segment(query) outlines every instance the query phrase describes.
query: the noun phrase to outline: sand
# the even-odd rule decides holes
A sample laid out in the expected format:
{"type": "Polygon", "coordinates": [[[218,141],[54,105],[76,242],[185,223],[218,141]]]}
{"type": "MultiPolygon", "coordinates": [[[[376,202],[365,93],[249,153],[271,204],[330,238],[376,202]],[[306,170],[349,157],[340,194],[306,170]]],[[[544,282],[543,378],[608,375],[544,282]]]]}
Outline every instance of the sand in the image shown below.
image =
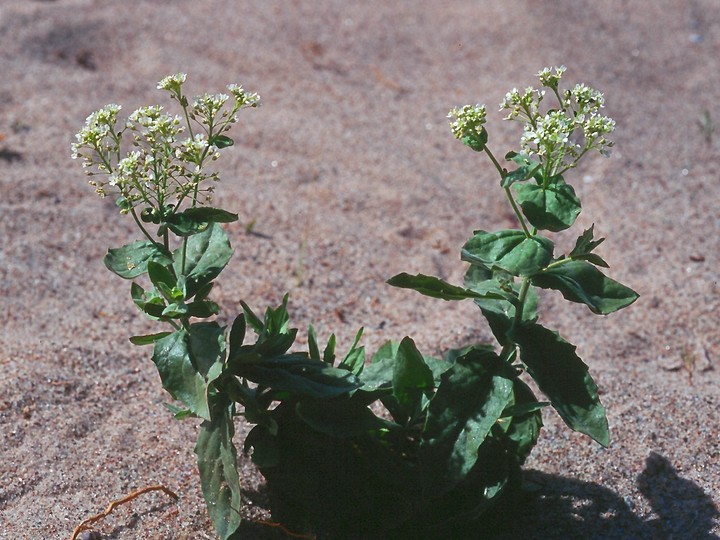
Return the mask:
{"type": "MultiPolygon", "coordinates": [[[[712,129],[720,114],[720,12],[713,0],[643,2],[635,0],[383,2],[299,1],[233,2],[214,0],[3,0],[0,4],[0,390],[0,539],[66,539],[79,522],[136,489],[160,483],[181,495],[176,503],[161,493],[147,494],[97,524],[103,539],[212,539],[192,452],[198,421],[175,421],[162,404],[168,401],[146,349],[130,345],[128,336],[155,329],[131,305],[127,284],[102,267],[104,250],[137,239],[131,220],[121,217],[109,199],[98,200],[70,153],[72,138],[90,112],[113,101],[129,112],[141,105],[168,102],[154,86],[165,74],[188,72],[188,92],[220,91],[233,81],[261,94],[265,106],[244,112],[235,132],[236,146],[222,158],[216,204],[242,216],[228,230],[236,253],[214,294],[229,321],[244,300],[260,311],[289,292],[294,323],[303,330],[312,322],[322,337],[337,333],[341,350],[348,348],[358,327],[364,326],[367,349],[409,334],[427,354],[491,337],[473,303],[451,304],[387,286],[383,281],[399,272],[434,274],[459,284],[465,268],[458,251],[473,229],[493,230],[513,225],[491,164],[453,140],[444,115],[453,106],[484,101],[492,112],[510,87],[534,84],[534,74],[544,66],[565,64],[567,81],[583,81],[605,92],[608,114],[617,120],[616,146],[611,158],[592,157],[569,177],[585,204],[579,227],[594,223],[613,277],[635,288],[642,297],[627,310],[602,318],[553,294],[543,295],[541,319],[576,344],[601,389],[614,438],[608,450],[570,431],[551,412],[527,468],[534,493],[503,538],[720,538],[720,487],[718,277],[720,246],[719,136],[712,129]]],[[[245,457],[241,472],[248,520],[244,538],[283,538],[276,527],[250,522],[268,519],[262,478],[245,457]]],[[[498,114],[490,114],[490,143],[498,155],[516,146],[520,132],[498,114]]],[[[248,429],[238,421],[238,445],[248,429]]]]}

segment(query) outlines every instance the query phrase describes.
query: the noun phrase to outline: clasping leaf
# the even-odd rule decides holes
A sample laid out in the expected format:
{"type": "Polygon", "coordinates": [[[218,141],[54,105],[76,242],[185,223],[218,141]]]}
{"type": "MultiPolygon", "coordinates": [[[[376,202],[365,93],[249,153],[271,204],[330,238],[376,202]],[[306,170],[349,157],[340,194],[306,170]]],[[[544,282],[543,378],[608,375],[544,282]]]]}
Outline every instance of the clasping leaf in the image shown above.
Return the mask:
{"type": "Polygon", "coordinates": [[[533,284],[540,288],[559,290],[567,300],[587,305],[593,313],[605,315],[614,312],[631,304],[638,298],[638,294],[633,290],[606,276],[591,263],[583,261],[573,261],[569,260],[538,273],[531,278],[533,284]]]}
{"type": "Polygon", "coordinates": [[[148,241],[137,241],[123,246],[121,248],[109,249],[104,258],[104,264],[111,271],[117,275],[125,279],[132,279],[141,275],[147,271],[147,265],[151,260],[160,264],[172,264],[173,260],[171,254],[160,244],[148,241]]]}
{"type": "Polygon", "coordinates": [[[581,211],[581,203],[571,185],[565,183],[562,177],[558,176],[546,187],[532,183],[516,184],[514,188],[517,200],[529,222],[538,229],[556,232],[564,230],[572,226],[581,211]]]}
{"type": "Polygon", "coordinates": [[[539,236],[530,237],[520,230],[503,230],[491,233],[480,230],[463,246],[461,256],[463,260],[490,270],[497,269],[503,270],[515,276],[531,275],[546,267],[552,259],[554,245],[549,239],[539,236]]]}

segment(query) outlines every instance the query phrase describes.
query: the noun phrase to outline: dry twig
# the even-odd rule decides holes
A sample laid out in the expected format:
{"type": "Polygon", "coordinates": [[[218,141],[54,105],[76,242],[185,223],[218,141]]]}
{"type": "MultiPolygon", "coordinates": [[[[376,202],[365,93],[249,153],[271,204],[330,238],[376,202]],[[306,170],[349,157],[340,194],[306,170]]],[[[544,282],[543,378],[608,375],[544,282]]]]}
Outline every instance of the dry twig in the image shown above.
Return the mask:
{"type": "Polygon", "coordinates": [[[152,491],[162,491],[174,500],[178,500],[178,495],[163,485],[154,485],[139,489],[118,500],[111,502],[105,510],[101,513],[86,519],[77,526],[74,530],[70,540],[77,540],[79,534],[84,531],[92,530],[91,524],[106,517],[113,512],[116,507],[131,501],[143,494],[152,491]]]}

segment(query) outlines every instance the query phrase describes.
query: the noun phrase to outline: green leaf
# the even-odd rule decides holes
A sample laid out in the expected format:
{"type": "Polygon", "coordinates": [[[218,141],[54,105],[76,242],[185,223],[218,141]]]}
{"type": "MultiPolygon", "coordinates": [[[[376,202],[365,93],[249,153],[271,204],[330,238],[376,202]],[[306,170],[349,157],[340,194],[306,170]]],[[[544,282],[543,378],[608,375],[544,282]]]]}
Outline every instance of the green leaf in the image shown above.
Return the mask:
{"type": "Polygon", "coordinates": [[[520,166],[506,175],[501,182],[502,188],[507,188],[517,182],[522,182],[533,178],[540,179],[539,171],[541,163],[521,154],[512,153],[505,156],[506,160],[513,161],[520,166]]]}
{"type": "Polygon", "coordinates": [[[435,489],[450,489],[466,477],[477,461],[479,448],[512,399],[513,382],[510,366],[502,360],[489,348],[473,348],[458,358],[452,368],[444,373],[439,386],[429,406],[427,419],[421,447],[421,460],[427,466],[438,483],[435,489]]]}
{"type": "Polygon", "coordinates": [[[234,429],[232,417],[232,405],[214,408],[212,421],[207,420],[202,423],[195,450],[197,457],[202,489],[209,513],[218,536],[222,540],[226,540],[236,533],[241,523],[240,510],[242,502],[240,483],[238,474],[236,449],[233,443],[234,429]]]}
{"type": "Polygon", "coordinates": [[[146,345],[153,344],[157,341],[171,334],[171,332],[160,332],[158,333],[144,335],[134,336],[129,338],[131,342],[135,345],[146,345]]]}
{"type": "Polygon", "coordinates": [[[216,146],[219,150],[233,145],[234,141],[229,137],[225,135],[216,135],[210,139],[209,144],[216,146]]]}
{"type": "Polygon", "coordinates": [[[241,313],[234,320],[230,329],[230,337],[229,342],[231,352],[235,349],[240,348],[245,340],[245,331],[247,330],[247,326],[245,323],[245,316],[241,313]]]}
{"type": "Polygon", "coordinates": [[[536,324],[531,324],[512,330],[510,337],[520,348],[521,361],[527,366],[528,372],[568,426],[574,430],[586,434],[605,447],[609,444],[609,431],[604,407],[600,403],[596,385],[589,373],[587,365],[575,354],[575,347],[563,339],[556,333],[536,324]]]}
{"type": "Polygon", "coordinates": [[[241,301],[246,320],[259,336],[253,350],[257,355],[268,357],[276,357],[285,353],[293,344],[297,334],[297,329],[289,328],[289,316],[287,310],[288,295],[286,294],[281,305],[276,308],[267,308],[263,320],[259,319],[245,303],[241,301]]]}
{"type": "Polygon", "coordinates": [[[177,235],[183,237],[188,237],[205,231],[213,223],[227,223],[237,221],[238,215],[224,210],[208,207],[193,207],[169,216],[166,221],[167,227],[177,235]]]}
{"type": "Polygon", "coordinates": [[[475,151],[480,152],[484,150],[486,144],[488,139],[488,135],[486,129],[483,127],[480,133],[474,133],[464,136],[460,139],[463,144],[469,147],[475,151]]]}
{"type": "Polygon", "coordinates": [[[132,279],[141,275],[147,271],[148,262],[153,261],[162,264],[172,264],[173,260],[172,255],[159,244],[148,241],[137,241],[115,249],[109,249],[104,258],[104,264],[112,272],[125,279],[132,279]]]}
{"type": "Polygon", "coordinates": [[[344,369],[334,368],[325,363],[312,360],[303,355],[284,355],[276,358],[263,358],[258,361],[239,364],[232,367],[233,374],[240,376],[269,389],[276,393],[288,392],[296,396],[303,396],[315,398],[330,398],[339,396],[353,391],[360,387],[360,382],[353,374],[344,369]]]}
{"type": "Polygon", "coordinates": [[[549,239],[539,236],[528,237],[522,230],[503,230],[492,233],[479,231],[463,246],[461,258],[465,261],[492,270],[499,269],[515,276],[531,275],[546,267],[552,259],[553,249],[553,243],[549,239]]]}
{"type": "Polygon", "coordinates": [[[532,183],[518,184],[515,187],[516,198],[529,222],[538,229],[557,232],[571,227],[581,211],[581,203],[573,188],[558,176],[556,181],[545,188],[540,185],[532,183]]]}
{"type": "Polygon", "coordinates": [[[202,322],[193,324],[190,327],[189,339],[191,358],[197,370],[204,378],[208,385],[215,380],[221,375],[225,358],[225,329],[220,326],[215,322],[202,322]]]}
{"type": "Polygon", "coordinates": [[[189,346],[189,336],[187,331],[183,329],[175,332],[155,342],[154,353],[152,359],[156,366],[160,375],[163,386],[173,398],[182,402],[196,415],[206,420],[210,420],[210,414],[207,397],[207,384],[204,378],[192,361],[189,346]]]}
{"type": "MultiPolygon", "coordinates": [[[[361,390],[365,392],[374,392],[378,390],[386,390],[391,391],[392,385],[395,357],[397,353],[397,348],[392,356],[378,358],[377,355],[373,357],[372,363],[365,367],[359,378],[362,384],[361,390]]],[[[395,345],[400,346],[396,341],[395,345]]]]}
{"type": "Polygon", "coordinates": [[[531,389],[521,379],[515,378],[513,390],[514,398],[514,404],[506,408],[503,413],[503,418],[510,417],[510,424],[505,434],[506,438],[512,445],[519,464],[522,465],[530,454],[537,441],[541,429],[543,425],[541,409],[551,404],[547,402],[538,402],[531,389]]]}
{"type": "Polygon", "coordinates": [[[364,330],[364,328],[360,328],[355,338],[353,345],[338,367],[344,369],[346,369],[357,376],[363,371],[365,360],[365,350],[363,346],[358,347],[361,338],[364,330]]]}
{"type": "Polygon", "coordinates": [[[256,333],[261,334],[263,331],[265,326],[263,322],[252,310],[243,300],[240,301],[246,321],[256,333]]]}
{"type": "Polygon", "coordinates": [[[174,302],[182,299],[181,291],[177,291],[177,282],[173,274],[168,267],[153,261],[149,261],[147,265],[148,276],[153,284],[165,297],[169,301],[174,302]]]}
{"type": "Polygon", "coordinates": [[[589,229],[585,230],[581,236],[577,240],[575,246],[568,257],[574,260],[585,260],[597,266],[608,268],[609,266],[601,257],[591,252],[602,243],[606,239],[602,238],[595,240],[594,237],[594,223],[589,229]]]}
{"type": "Polygon", "coordinates": [[[317,336],[314,327],[310,324],[308,331],[308,351],[310,358],[317,361],[321,360],[319,348],[317,341],[317,336]]]}
{"type": "Polygon", "coordinates": [[[187,307],[186,316],[200,318],[207,318],[216,315],[220,312],[220,308],[217,303],[205,300],[203,301],[196,301],[190,302],[185,306],[187,307]]]}
{"type": "MultiPolygon", "coordinates": [[[[185,271],[187,294],[188,299],[210,282],[217,277],[229,261],[232,255],[232,249],[226,234],[220,225],[213,223],[203,232],[187,238],[185,271]]],[[[182,275],[182,247],[174,252],[175,263],[174,268],[176,275],[182,275]]]]}
{"type": "Polygon", "coordinates": [[[334,437],[354,437],[364,435],[370,432],[399,428],[398,425],[377,417],[365,404],[360,401],[351,399],[337,400],[318,400],[306,399],[299,402],[296,406],[296,411],[299,417],[312,428],[321,433],[334,437]]]}
{"type": "Polygon", "coordinates": [[[387,359],[394,360],[397,355],[400,343],[396,341],[387,341],[379,348],[373,356],[371,360],[372,364],[380,362],[387,359]]]}
{"type": "Polygon", "coordinates": [[[173,414],[174,418],[178,420],[182,420],[186,418],[191,418],[195,416],[190,410],[182,408],[170,403],[163,403],[163,406],[167,409],[173,414]]]}
{"type": "Polygon", "coordinates": [[[424,295],[445,300],[461,300],[469,298],[494,298],[495,296],[491,293],[480,293],[475,291],[452,285],[438,278],[419,274],[413,276],[406,273],[401,273],[387,280],[387,283],[395,287],[412,289],[417,291],[424,295]]]}
{"type": "Polygon", "coordinates": [[[434,388],[434,381],[433,374],[411,338],[407,337],[400,342],[393,367],[393,375],[392,379],[393,395],[397,403],[397,408],[393,414],[395,420],[402,424],[415,417],[420,413],[423,395],[429,395],[434,388]]]}
{"type": "MultiPolygon", "coordinates": [[[[515,322],[516,306],[519,302],[518,296],[521,284],[498,278],[487,279],[488,272],[483,268],[473,265],[467,271],[465,277],[465,283],[467,287],[482,293],[493,293],[502,298],[498,299],[491,298],[475,299],[475,303],[481,310],[489,325],[491,330],[501,346],[509,344],[507,333],[515,322]]],[[[537,318],[537,311],[538,297],[534,288],[529,288],[526,293],[521,320],[523,322],[534,322],[537,318]]]]}
{"type": "Polygon", "coordinates": [[[323,352],[323,356],[322,360],[331,366],[334,364],[335,358],[335,353],[336,339],[335,334],[331,334],[325,349],[323,352]]]}
{"type": "Polygon", "coordinates": [[[557,290],[569,301],[586,304],[593,313],[605,315],[614,312],[631,304],[638,298],[638,294],[631,289],[607,277],[591,263],[583,261],[569,261],[558,265],[532,276],[532,283],[538,287],[557,290]]]}

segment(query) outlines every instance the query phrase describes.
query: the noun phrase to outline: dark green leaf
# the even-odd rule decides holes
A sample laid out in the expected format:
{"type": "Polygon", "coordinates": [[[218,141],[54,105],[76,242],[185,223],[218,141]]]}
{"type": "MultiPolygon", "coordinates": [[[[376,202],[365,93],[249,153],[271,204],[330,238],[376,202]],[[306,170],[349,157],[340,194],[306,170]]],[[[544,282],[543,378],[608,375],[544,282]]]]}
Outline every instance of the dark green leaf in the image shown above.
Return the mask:
{"type": "MultiPolygon", "coordinates": [[[[504,346],[510,343],[506,335],[514,323],[516,312],[516,306],[519,302],[518,295],[521,284],[493,279],[488,280],[484,279],[486,271],[478,266],[471,266],[468,270],[465,277],[465,285],[479,292],[493,292],[499,296],[505,295],[505,299],[498,299],[488,298],[475,300],[476,305],[481,309],[483,315],[487,320],[490,328],[500,345],[504,346]]],[[[537,311],[538,297],[536,291],[531,287],[526,292],[521,321],[526,322],[534,322],[537,318],[537,311]]]]}
{"type": "Polygon", "coordinates": [[[234,319],[229,336],[229,362],[234,359],[242,346],[245,338],[246,328],[245,316],[241,314],[234,319]]]}
{"type": "Polygon", "coordinates": [[[195,295],[195,300],[200,301],[205,300],[209,295],[214,285],[214,282],[210,282],[202,286],[201,286],[195,295]]]}
{"type": "Polygon", "coordinates": [[[314,361],[303,355],[287,355],[275,358],[264,358],[258,361],[239,364],[232,368],[233,374],[240,376],[269,389],[276,393],[287,392],[297,396],[304,396],[316,398],[330,398],[339,396],[353,391],[360,387],[360,382],[353,374],[344,369],[334,368],[323,362],[314,361]]]}
{"type": "Polygon", "coordinates": [[[535,227],[542,230],[559,231],[566,229],[572,226],[581,211],[581,203],[573,188],[559,177],[556,182],[552,183],[546,188],[534,183],[516,184],[515,188],[516,198],[529,222],[535,227]]]}
{"type": "Polygon", "coordinates": [[[364,329],[360,328],[358,332],[351,348],[343,360],[338,367],[344,369],[346,369],[357,376],[361,373],[364,367],[365,357],[365,352],[364,347],[360,347],[358,346],[363,333],[364,329]]]}
{"type": "Polygon", "coordinates": [[[478,231],[462,248],[462,260],[479,265],[490,270],[499,269],[516,276],[531,275],[546,267],[552,259],[553,249],[553,244],[549,239],[539,236],[528,237],[522,230],[503,230],[492,233],[478,231]]]}
{"type": "Polygon", "coordinates": [[[177,284],[175,277],[168,267],[153,261],[149,261],[147,265],[148,276],[155,287],[165,296],[168,301],[176,301],[180,299],[174,290],[176,288],[177,284]]]}
{"type": "Polygon", "coordinates": [[[434,380],[432,372],[425,362],[423,357],[417,349],[412,339],[407,337],[401,341],[393,367],[393,396],[397,401],[398,409],[394,414],[396,421],[402,424],[418,415],[421,408],[423,395],[429,395],[434,388],[434,380]]]}
{"type": "Polygon", "coordinates": [[[457,359],[453,367],[442,375],[442,381],[429,405],[428,415],[421,448],[421,459],[431,471],[435,471],[434,477],[445,482],[435,488],[449,489],[461,481],[474,466],[478,458],[478,450],[512,398],[512,375],[509,365],[488,348],[473,348],[457,359]]]}
{"type": "Polygon", "coordinates": [[[608,268],[609,266],[601,257],[591,252],[605,240],[604,238],[594,240],[594,223],[589,229],[585,230],[581,236],[577,240],[575,246],[568,257],[575,260],[586,260],[591,263],[603,267],[608,268]]]}
{"type": "Polygon", "coordinates": [[[559,335],[537,324],[531,324],[512,330],[510,338],[519,345],[521,359],[540,389],[550,400],[552,405],[571,429],[586,434],[604,446],[609,445],[609,431],[604,407],[600,403],[596,386],[588,371],[588,367],[575,353],[575,346],[562,339],[559,335]]]}
{"type": "Polygon", "coordinates": [[[480,133],[473,133],[465,136],[460,139],[462,143],[474,150],[479,152],[484,150],[486,144],[488,139],[488,135],[486,129],[483,127],[480,133]]]}
{"type": "Polygon", "coordinates": [[[241,305],[243,309],[244,315],[247,322],[256,333],[261,334],[264,328],[264,323],[252,310],[245,302],[241,300],[241,305]]]}
{"type": "Polygon", "coordinates": [[[205,231],[211,223],[227,223],[237,221],[238,215],[221,209],[206,207],[193,207],[169,216],[166,221],[167,227],[180,237],[187,237],[205,231]]]}
{"type": "Polygon", "coordinates": [[[194,301],[187,304],[186,317],[207,318],[216,315],[220,312],[220,308],[217,303],[205,300],[203,301],[194,301]]]}
{"type": "Polygon", "coordinates": [[[225,135],[216,135],[210,139],[209,143],[215,146],[220,149],[222,149],[233,145],[234,141],[229,137],[225,135]]]}
{"type": "MultiPolygon", "coordinates": [[[[391,356],[379,358],[377,356],[373,357],[372,363],[365,367],[359,378],[362,384],[361,390],[365,392],[374,392],[381,389],[390,391],[392,389],[392,385],[395,357],[397,353],[397,349],[395,349],[395,353],[391,356]]],[[[400,344],[394,343],[398,346],[400,344]]]]}
{"type": "Polygon", "coordinates": [[[171,334],[171,332],[160,332],[158,333],[144,335],[134,336],[130,338],[131,343],[138,345],[146,345],[153,344],[157,341],[171,334]]]}
{"type": "Polygon", "coordinates": [[[397,428],[397,425],[377,417],[369,408],[360,401],[350,399],[330,400],[315,400],[307,399],[299,402],[296,406],[296,411],[299,417],[313,429],[327,435],[334,437],[351,437],[360,436],[371,432],[397,428]]]}
{"type": "Polygon", "coordinates": [[[516,378],[514,382],[514,404],[506,408],[503,413],[503,417],[511,416],[510,424],[505,433],[506,439],[511,442],[516,456],[520,465],[524,463],[535,445],[539,436],[539,432],[543,425],[541,409],[550,404],[546,402],[538,402],[532,391],[522,380],[516,378]]]}
{"type": "Polygon", "coordinates": [[[153,261],[163,264],[172,264],[173,260],[172,255],[159,244],[148,241],[137,241],[119,248],[113,249],[109,249],[104,258],[104,263],[107,268],[119,276],[126,279],[132,279],[141,275],[147,271],[147,266],[148,262],[153,261]]]}
{"type": "Polygon", "coordinates": [[[532,283],[538,287],[557,290],[569,301],[586,304],[595,313],[604,315],[614,312],[631,304],[638,298],[638,294],[631,289],[607,277],[592,264],[584,261],[568,261],[532,276],[532,283]]]}
{"type": "Polygon", "coordinates": [[[209,513],[214,525],[216,533],[221,540],[226,540],[236,533],[241,523],[240,510],[242,502],[235,447],[233,443],[234,429],[232,417],[232,405],[222,408],[214,408],[212,421],[206,421],[202,423],[195,450],[197,457],[202,489],[209,513]]]}
{"type": "Polygon", "coordinates": [[[461,300],[469,298],[478,298],[495,297],[490,293],[484,294],[460,287],[452,285],[438,278],[419,274],[413,276],[406,273],[401,273],[387,280],[387,283],[395,287],[412,289],[417,291],[424,295],[445,300],[461,300]]]}
{"type": "MultiPolygon", "coordinates": [[[[187,279],[187,299],[191,297],[216,277],[228,263],[232,255],[232,249],[226,234],[221,226],[213,223],[203,232],[187,238],[186,259],[184,273],[187,279]]],[[[183,275],[182,268],[182,247],[174,252],[175,261],[174,265],[175,275],[183,275]]]]}
{"type": "Polygon", "coordinates": [[[222,372],[225,356],[225,329],[221,327],[215,322],[203,322],[190,325],[189,341],[190,345],[191,358],[197,370],[204,378],[207,384],[217,379],[222,372]]]}
{"type": "Polygon", "coordinates": [[[325,349],[323,353],[323,361],[331,366],[334,364],[335,358],[335,353],[336,339],[335,334],[331,334],[325,349]]]}
{"type": "Polygon", "coordinates": [[[319,348],[317,341],[317,336],[314,327],[310,324],[308,331],[308,349],[309,357],[314,360],[319,361],[321,360],[319,348]]]}

